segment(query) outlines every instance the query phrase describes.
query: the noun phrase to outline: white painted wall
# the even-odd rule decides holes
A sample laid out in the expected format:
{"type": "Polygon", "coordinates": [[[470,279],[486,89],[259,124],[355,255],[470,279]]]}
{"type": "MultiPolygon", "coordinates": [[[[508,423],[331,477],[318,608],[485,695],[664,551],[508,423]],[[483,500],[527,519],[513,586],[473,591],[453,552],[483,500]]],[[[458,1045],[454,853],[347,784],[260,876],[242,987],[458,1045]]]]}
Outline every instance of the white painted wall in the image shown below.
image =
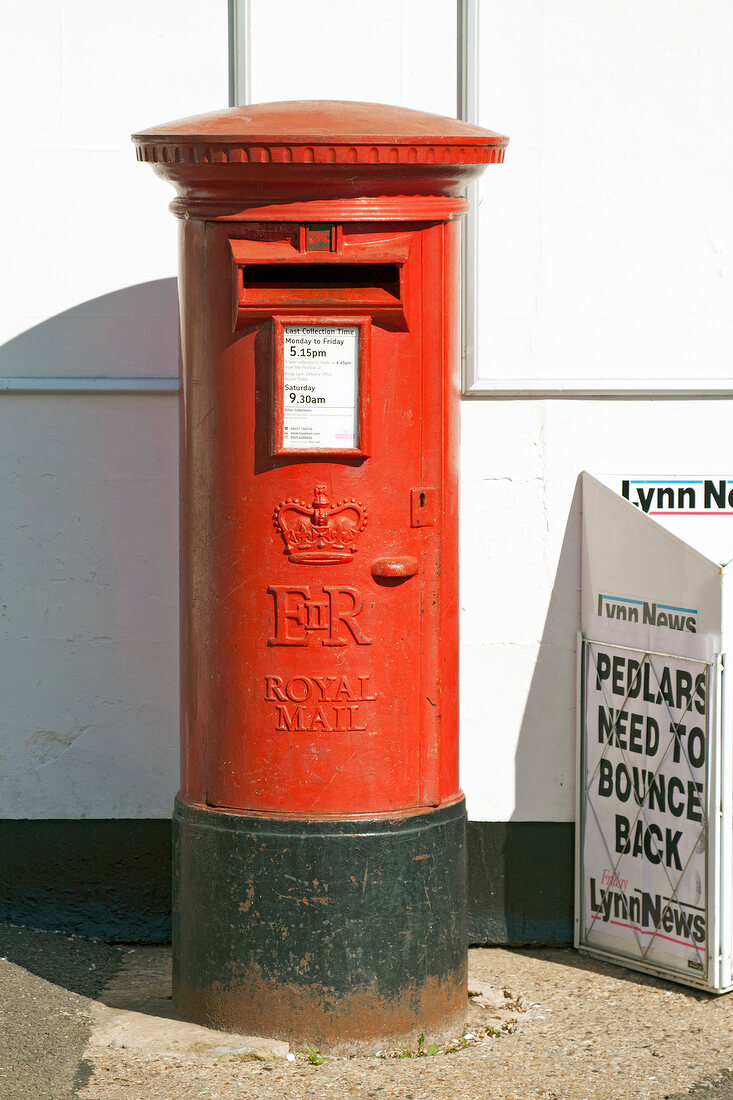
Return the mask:
{"type": "Polygon", "coordinates": [[[485,173],[482,195],[480,246],[488,260],[482,270],[480,317],[483,331],[482,374],[509,378],[725,378],[731,375],[733,332],[731,249],[733,245],[733,149],[723,138],[733,102],[733,6],[725,0],[579,2],[574,1],[514,0],[510,3],[480,2],[482,55],[478,121],[511,134],[512,144],[502,171],[485,173]]]}
{"type": "MultiPolygon", "coordinates": [[[[489,167],[481,194],[480,371],[491,378],[726,377],[731,359],[732,151],[724,138],[731,109],[733,13],[725,0],[603,5],[523,0],[510,4],[481,4],[481,122],[512,137],[505,165],[489,167]]],[[[3,733],[0,742],[0,812],[6,816],[168,816],[177,782],[176,411],[173,397],[24,397],[0,394],[0,665],[3,682],[3,733]]],[[[154,123],[226,105],[226,9],[219,0],[193,6],[153,0],[112,11],[85,0],[49,1],[29,14],[13,10],[12,58],[0,74],[5,102],[21,104],[6,185],[5,268],[0,306],[0,375],[167,375],[175,373],[175,221],[166,211],[170,190],[134,159],[128,133],[154,123]]],[[[474,820],[570,820],[573,815],[575,633],[579,624],[579,511],[575,492],[579,470],[730,470],[732,400],[541,400],[466,398],[462,412],[462,758],[469,813],[474,820]]],[[[252,99],[343,98],[379,100],[453,115],[456,104],[456,21],[453,0],[380,0],[365,7],[331,0],[251,0],[252,99]]]]}
{"type": "MultiPolygon", "coordinates": [[[[565,378],[598,384],[625,378],[675,386],[682,380],[731,379],[733,360],[733,205],[733,150],[721,139],[733,105],[733,10],[725,0],[598,4],[520,0],[512,4],[481,3],[479,122],[512,136],[505,164],[483,176],[479,220],[479,375],[496,385],[552,387],[565,378]]],[[[541,400],[530,397],[464,400],[462,467],[462,762],[470,817],[481,820],[570,820],[574,817],[575,631],[579,630],[580,516],[576,488],[579,471],[704,470],[731,466],[731,400],[541,400]]]]}
{"type": "Polygon", "coordinates": [[[577,481],[580,470],[714,469],[717,461],[730,470],[733,400],[692,401],[470,400],[463,405],[462,488],[462,771],[470,816],[477,820],[571,820],[573,815],[575,732],[575,633],[580,627],[580,520],[577,481]]]}
{"type": "MultiPolygon", "coordinates": [[[[27,396],[0,392],[0,678],[2,685],[2,731],[0,735],[0,815],[10,817],[168,816],[177,778],[177,421],[175,396],[27,396]]],[[[227,12],[220,0],[208,0],[184,11],[172,0],[132,0],[115,8],[88,0],[44,0],[40,4],[6,6],[0,96],[5,105],[1,289],[0,298],[0,376],[168,376],[177,374],[176,221],[165,212],[170,190],[136,162],[129,133],[157,122],[227,105],[227,12]]]]}
{"type": "Polygon", "coordinates": [[[367,4],[344,4],[336,0],[308,0],[307,4],[291,0],[274,4],[269,0],[249,0],[251,35],[251,97],[253,102],[298,99],[346,99],[388,103],[455,116],[457,71],[456,64],[457,17],[454,0],[372,0],[367,4]]]}

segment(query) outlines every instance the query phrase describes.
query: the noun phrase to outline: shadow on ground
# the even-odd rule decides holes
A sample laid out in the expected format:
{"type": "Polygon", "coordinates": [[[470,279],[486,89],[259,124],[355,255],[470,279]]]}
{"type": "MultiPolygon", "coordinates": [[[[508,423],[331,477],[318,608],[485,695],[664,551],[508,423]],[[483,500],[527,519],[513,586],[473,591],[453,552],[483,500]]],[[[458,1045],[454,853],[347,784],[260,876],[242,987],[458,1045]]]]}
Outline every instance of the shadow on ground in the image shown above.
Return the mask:
{"type": "Polygon", "coordinates": [[[5,1100],[64,1100],[75,1095],[89,1080],[91,1069],[83,1061],[91,1033],[90,999],[98,996],[107,983],[121,968],[124,949],[92,941],[41,932],[12,925],[0,924],[0,994],[2,1021],[0,1029],[0,1095],[5,1100]]]}
{"type": "Polygon", "coordinates": [[[0,924],[0,956],[43,980],[86,997],[97,997],[107,983],[120,970],[125,949],[92,940],[39,931],[8,924],[0,924]]]}

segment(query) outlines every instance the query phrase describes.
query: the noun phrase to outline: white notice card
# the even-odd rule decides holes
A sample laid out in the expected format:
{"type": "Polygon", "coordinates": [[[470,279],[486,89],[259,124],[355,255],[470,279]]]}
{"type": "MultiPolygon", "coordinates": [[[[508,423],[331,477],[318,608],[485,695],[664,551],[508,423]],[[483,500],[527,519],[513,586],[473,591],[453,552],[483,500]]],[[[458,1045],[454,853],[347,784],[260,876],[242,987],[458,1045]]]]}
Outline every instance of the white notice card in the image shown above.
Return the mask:
{"type": "Polygon", "coordinates": [[[356,325],[333,326],[283,325],[283,449],[288,450],[346,450],[359,448],[359,371],[360,327],[356,325]]]}

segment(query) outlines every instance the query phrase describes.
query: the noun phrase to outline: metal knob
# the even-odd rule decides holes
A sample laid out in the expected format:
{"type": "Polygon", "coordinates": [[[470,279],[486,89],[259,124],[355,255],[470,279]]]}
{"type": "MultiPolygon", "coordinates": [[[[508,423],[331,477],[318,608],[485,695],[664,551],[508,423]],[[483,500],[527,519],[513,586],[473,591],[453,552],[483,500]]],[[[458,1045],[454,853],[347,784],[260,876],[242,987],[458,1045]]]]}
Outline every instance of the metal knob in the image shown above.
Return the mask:
{"type": "Polygon", "coordinates": [[[376,558],[372,563],[371,570],[372,574],[375,578],[406,579],[418,573],[418,562],[416,558],[408,556],[376,558]]]}

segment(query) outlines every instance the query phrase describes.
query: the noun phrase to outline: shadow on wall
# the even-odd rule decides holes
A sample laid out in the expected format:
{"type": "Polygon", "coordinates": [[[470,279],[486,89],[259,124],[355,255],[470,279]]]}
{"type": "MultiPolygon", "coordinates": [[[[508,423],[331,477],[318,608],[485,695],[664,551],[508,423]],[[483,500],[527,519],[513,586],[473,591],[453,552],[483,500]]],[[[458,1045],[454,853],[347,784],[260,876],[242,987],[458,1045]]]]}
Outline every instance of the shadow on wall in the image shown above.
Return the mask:
{"type": "Polygon", "coordinates": [[[576,725],[575,720],[576,634],[580,627],[581,529],[581,488],[578,480],[570,509],[535,667],[523,716],[515,759],[516,801],[511,822],[468,823],[469,882],[469,933],[471,942],[566,944],[573,941],[574,822],[540,819],[553,813],[550,803],[560,800],[573,806],[576,725]],[[543,804],[537,794],[547,788],[549,796],[543,804]]]}
{"type": "Polygon", "coordinates": [[[0,346],[0,377],[96,377],[177,376],[178,370],[177,280],[172,277],[121,289],[83,303],[46,320],[0,346]]]}
{"type": "MultiPolygon", "coordinates": [[[[109,931],[110,912],[98,899],[115,897],[114,932],[120,939],[165,938],[169,907],[168,866],[150,869],[169,847],[167,824],[178,780],[178,523],[178,423],[176,394],[53,392],[0,393],[0,665],[3,670],[3,731],[0,752],[0,868],[0,918],[47,928],[62,925],[98,935],[109,931]],[[41,825],[54,826],[52,847],[41,825]]],[[[0,347],[0,376],[13,378],[176,377],[178,368],[176,280],[166,279],[119,290],[52,317],[0,347]]]]}
{"type": "Polygon", "coordinates": [[[548,789],[548,797],[541,802],[542,808],[559,800],[572,807],[574,790],[576,721],[576,636],[581,620],[581,484],[578,478],[571,503],[539,649],[523,715],[515,760],[516,782],[516,800],[512,820],[531,821],[537,818],[538,792],[548,789]]]}

